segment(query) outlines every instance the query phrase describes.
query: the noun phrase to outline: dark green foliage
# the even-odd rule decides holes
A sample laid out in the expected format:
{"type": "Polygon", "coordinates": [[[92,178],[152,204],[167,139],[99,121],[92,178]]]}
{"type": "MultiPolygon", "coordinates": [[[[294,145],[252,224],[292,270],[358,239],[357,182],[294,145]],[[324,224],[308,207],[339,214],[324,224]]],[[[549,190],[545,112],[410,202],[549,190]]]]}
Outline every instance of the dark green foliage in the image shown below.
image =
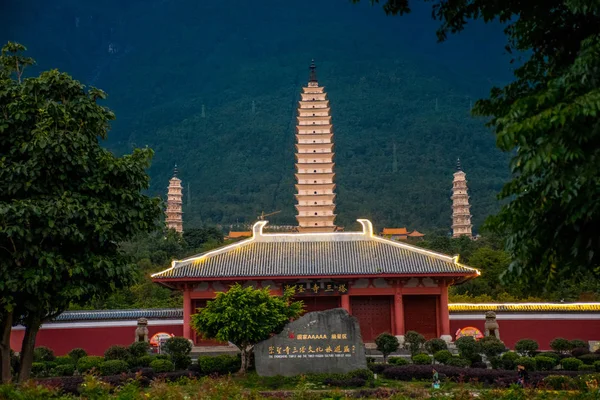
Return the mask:
{"type": "Polygon", "coordinates": [[[47,366],[45,362],[34,362],[32,363],[31,374],[35,377],[42,377],[47,375],[47,366]]]}
{"type": "Polygon", "coordinates": [[[382,353],[384,360],[386,364],[388,355],[398,350],[399,346],[398,340],[395,336],[388,333],[384,332],[375,339],[375,343],[378,351],[382,353]]]}
{"type": "Polygon", "coordinates": [[[450,351],[446,350],[440,350],[435,353],[433,357],[434,357],[435,361],[442,364],[446,364],[449,359],[453,357],[452,353],[450,351]]]}
{"type": "Polygon", "coordinates": [[[362,387],[373,382],[374,376],[373,372],[369,370],[358,370],[343,374],[311,374],[308,379],[312,382],[328,386],[349,388],[352,387],[362,387]]]}
{"type": "Polygon", "coordinates": [[[525,369],[529,371],[533,371],[537,369],[536,363],[536,359],[532,357],[518,357],[514,362],[516,366],[517,366],[521,365],[525,367],[525,369]]]}
{"type": "Polygon", "coordinates": [[[496,357],[506,351],[506,347],[502,341],[493,336],[488,336],[483,338],[479,341],[481,345],[481,350],[484,355],[488,358],[496,357]]]}
{"type": "Polygon", "coordinates": [[[565,358],[561,360],[560,364],[562,365],[563,369],[570,371],[574,371],[578,370],[579,366],[583,365],[583,361],[579,360],[580,359],[569,357],[571,358],[565,358]]]}
{"type": "Polygon", "coordinates": [[[575,339],[570,341],[572,348],[585,348],[589,349],[589,343],[586,341],[578,339],[575,339]]]}
{"type": "Polygon", "coordinates": [[[150,367],[157,373],[170,372],[175,370],[175,366],[174,365],[171,361],[162,359],[155,359],[150,363],[150,367]]]}
{"type": "Polygon", "coordinates": [[[515,345],[515,351],[520,354],[520,355],[530,357],[528,356],[533,356],[533,353],[537,351],[539,347],[538,343],[534,340],[530,339],[522,339],[518,341],[517,341],[515,345]]]}
{"type": "Polygon", "coordinates": [[[81,358],[87,356],[87,352],[84,349],[80,348],[74,348],[76,349],[72,349],[68,354],[69,357],[72,358],[75,363],[81,358]]]}
{"type": "Polygon", "coordinates": [[[105,376],[112,375],[116,375],[122,373],[127,372],[128,368],[127,362],[121,359],[111,359],[106,361],[100,365],[99,369],[101,374],[105,376]]]}
{"type": "Polygon", "coordinates": [[[136,368],[137,367],[149,367],[151,362],[155,359],[155,357],[151,355],[145,355],[135,359],[134,363],[136,368]]]}
{"type": "Polygon", "coordinates": [[[492,368],[494,369],[498,369],[503,368],[503,361],[500,356],[496,356],[492,357],[489,357],[488,360],[490,363],[492,368]]]}
{"type": "Polygon", "coordinates": [[[413,356],[411,358],[414,364],[420,365],[424,365],[431,364],[432,362],[432,357],[427,354],[426,354],[420,353],[422,354],[417,354],[413,356]]]}
{"type": "Polygon", "coordinates": [[[405,339],[404,348],[410,351],[412,357],[417,354],[421,351],[425,340],[424,336],[414,331],[407,331],[404,338],[405,339]]]}
{"type": "Polygon", "coordinates": [[[518,353],[512,352],[507,352],[503,354],[502,354],[501,358],[502,362],[502,368],[506,370],[511,370],[516,369],[516,365],[515,362],[519,357],[518,353]]]}
{"type": "Polygon", "coordinates": [[[557,365],[561,359],[561,355],[557,353],[553,352],[542,352],[535,356],[541,356],[551,358],[555,360],[557,365]]]}
{"type": "Polygon", "coordinates": [[[410,362],[406,359],[402,357],[391,357],[388,359],[388,363],[392,365],[398,365],[396,366],[404,365],[408,365],[410,362]]]}
{"type": "Polygon", "coordinates": [[[150,345],[148,342],[142,341],[144,342],[136,342],[132,343],[129,347],[129,353],[134,357],[138,358],[143,357],[148,355],[150,350],[150,345]]]}
{"type": "Polygon", "coordinates": [[[585,364],[592,365],[597,361],[600,361],[600,354],[585,354],[578,357],[576,357],[585,363],[585,364]]]}
{"type": "Polygon", "coordinates": [[[445,364],[449,366],[464,368],[465,368],[469,367],[471,363],[470,360],[460,357],[453,356],[447,360],[445,364]]]}
{"type": "Polygon", "coordinates": [[[50,348],[42,346],[41,346],[34,348],[34,361],[37,362],[45,362],[54,361],[55,357],[54,353],[50,348]]]}
{"type": "Polygon", "coordinates": [[[583,355],[590,354],[589,348],[587,347],[582,347],[578,348],[573,348],[571,351],[571,355],[576,358],[577,358],[583,355]]]}
{"type": "Polygon", "coordinates": [[[78,371],[82,373],[87,372],[93,369],[98,369],[104,362],[104,358],[100,356],[85,356],[80,358],[77,362],[76,367],[78,371]]]}
{"type": "Polygon", "coordinates": [[[218,229],[214,227],[209,227],[205,228],[198,228],[186,229],[183,234],[183,237],[189,248],[196,249],[200,249],[202,245],[208,242],[214,242],[219,244],[223,243],[223,232],[218,229]]]}
{"type": "Polygon", "coordinates": [[[52,374],[56,376],[71,376],[74,374],[75,370],[75,365],[73,364],[61,364],[63,365],[58,365],[53,369],[52,374]]]}
{"type": "Polygon", "coordinates": [[[593,365],[586,364],[582,364],[578,366],[578,371],[595,371],[595,366],[593,365]]]}
{"type": "Polygon", "coordinates": [[[445,340],[438,338],[434,338],[425,342],[424,347],[428,353],[433,355],[434,354],[438,352],[443,350],[447,350],[447,344],[445,340]]]}
{"type": "Polygon", "coordinates": [[[455,341],[455,345],[456,345],[459,351],[460,356],[465,359],[469,360],[473,360],[481,351],[481,344],[472,337],[470,336],[464,336],[459,338],[455,341]]]}
{"type": "Polygon", "coordinates": [[[595,369],[596,372],[600,372],[600,361],[595,361],[593,365],[594,365],[595,369]]]}
{"type": "Polygon", "coordinates": [[[192,349],[192,343],[187,339],[183,337],[172,337],[167,340],[165,344],[165,350],[171,357],[176,369],[186,369],[191,363],[191,359],[189,355],[192,349]]]}
{"type": "Polygon", "coordinates": [[[572,390],[577,389],[577,385],[573,378],[568,376],[558,375],[551,375],[544,378],[543,381],[544,385],[549,389],[556,390],[572,390]]]}
{"type": "Polygon", "coordinates": [[[535,359],[537,369],[543,371],[548,371],[553,369],[557,364],[558,363],[556,359],[549,357],[544,356],[543,353],[541,354],[536,356],[535,359]]]}
{"type": "Polygon", "coordinates": [[[104,354],[105,360],[121,360],[125,361],[129,359],[131,355],[127,347],[122,346],[118,345],[113,345],[106,350],[104,354]]]}
{"type": "Polygon", "coordinates": [[[66,356],[59,356],[55,358],[54,362],[58,365],[75,365],[75,361],[70,357],[68,355],[66,356]]]}
{"type": "Polygon", "coordinates": [[[550,342],[550,346],[554,351],[562,353],[566,353],[567,352],[573,348],[571,343],[568,339],[562,338],[555,338],[550,342]]]}
{"type": "Polygon", "coordinates": [[[218,375],[226,375],[230,373],[234,373],[240,370],[241,364],[240,358],[228,355],[221,355],[217,356],[203,356],[199,357],[197,362],[200,368],[201,373],[207,375],[217,374],[218,375]]]}
{"type": "Polygon", "coordinates": [[[273,296],[268,287],[260,289],[255,289],[249,286],[245,288],[236,283],[225,293],[221,292],[217,294],[214,300],[208,302],[206,307],[198,310],[198,314],[193,314],[191,318],[191,326],[205,337],[233,343],[241,350],[241,372],[245,373],[248,369],[253,346],[257,343],[268,338],[273,333],[279,333],[291,318],[297,318],[303,310],[303,302],[293,301],[293,290],[286,290],[282,296],[273,296]]]}

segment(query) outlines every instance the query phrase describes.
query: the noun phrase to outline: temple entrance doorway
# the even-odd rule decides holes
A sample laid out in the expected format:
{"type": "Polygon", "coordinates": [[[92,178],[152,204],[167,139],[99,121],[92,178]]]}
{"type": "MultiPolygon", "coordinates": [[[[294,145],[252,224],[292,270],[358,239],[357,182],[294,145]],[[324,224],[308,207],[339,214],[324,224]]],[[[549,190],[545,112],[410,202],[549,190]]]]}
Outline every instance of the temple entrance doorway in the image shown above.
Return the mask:
{"type": "Polygon", "coordinates": [[[393,296],[350,296],[351,314],[358,319],[360,325],[362,338],[363,342],[373,342],[378,335],[384,332],[392,333],[391,307],[393,300],[393,296]]]}
{"type": "Polygon", "coordinates": [[[415,331],[421,334],[427,339],[438,338],[438,317],[437,306],[439,296],[431,295],[403,295],[405,332],[410,331],[415,331]]]}
{"type": "Polygon", "coordinates": [[[341,307],[340,306],[340,296],[314,296],[312,297],[305,297],[297,298],[295,299],[303,301],[304,305],[305,312],[303,313],[318,311],[322,311],[341,307]]]}

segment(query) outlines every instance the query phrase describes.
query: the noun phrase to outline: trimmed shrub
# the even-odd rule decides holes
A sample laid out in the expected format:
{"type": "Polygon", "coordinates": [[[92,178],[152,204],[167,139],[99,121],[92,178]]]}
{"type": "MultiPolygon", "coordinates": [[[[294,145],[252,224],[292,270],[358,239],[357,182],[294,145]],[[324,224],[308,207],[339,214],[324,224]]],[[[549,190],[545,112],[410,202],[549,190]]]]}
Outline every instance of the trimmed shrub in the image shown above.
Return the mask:
{"type": "Polygon", "coordinates": [[[411,356],[418,354],[422,347],[425,342],[424,336],[414,331],[408,331],[405,335],[405,339],[404,348],[410,351],[411,356]]]}
{"type": "Polygon", "coordinates": [[[425,342],[424,346],[426,350],[428,353],[433,355],[438,352],[443,350],[447,350],[448,349],[446,341],[442,339],[438,338],[434,338],[425,342]]]}
{"type": "Polygon", "coordinates": [[[583,364],[593,365],[596,361],[600,361],[600,355],[591,353],[589,354],[585,354],[581,356],[577,357],[579,359],[585,363],[583,364]]]}
{"type": "Polygon", "coordinates": [[[154,355],[154,358],[157,359],[167,360],[171,360],[171,359],[170,355],[166,354],[162,353],[164,354],[158,354],[154,355]]]}
{"type": "Polygon", "coordinates": [[[35,347],[33,356],[34,362],[50,362],[54,361],[55,357],[55,356],[53,352],[50,348],[43,346],[35,347]]]}
{"type": "Polygon", "coordinates": [[[585,348],[589,350],[589,343],[586,341],[578,339],[570,340],[571,348],[575,349],[576,348],[585,348]]]}
{"type": "Polygon", "coordinates": [[[93,369],[98,369],[104,361],[104,358],[100,356],[84,356],[79,359],[76,365],[77,371],[82,373],[87,372],[93,369]]]}
{"type": "Polygon", "coordinates": [[[563,357],[561,357],[561,355],[555,352],[542,352],[537,355],[540,356],[551,358],[555,360],[557,365],[563,357]]]}
{"type": "Polygon", "coordinates": [[[55,358],[54,362],[58,365],[75,365],[75,363],[71,357],[67,356],[59,356],[55,358]]]}
{"type": "Polygon", "coordinates": [[[596,372],[600,372],[600,361],[596,361],[593,365],[594,365],[595,369],[596,372]]]}
{"type": "Polygon", "coordinates": [[[557,352],[561,353],[565,353],[572,349],[573,348],[570,341],[567,339],[558,337],[560,338],[558,338],[553,339],[550,343],[550,345],[551,349],[557,352]]]}
{"type": "Polygon", "coordinates": [[[155,359],[150,363],[150,367],[157,373],[170,372],[174,371],[175,367],[173,363],[171,361],[162,359],[155,359]]]}
{"type": "Polygon", "coordinates": [[[208,375],[216,374],[221,375],[225,375],[239,371],[241,366],[241,362],[239,358],[235,356],[225,355],[220,355],[218,356],[202,356],[198,358],[198,364],[202,373],[208,375]]]}
{"type": "Polygon", "coordinates": [[[126,347],[118,345],[114,345],[110,347],[105,351],[104,356],[105,360],[121,360],[125,361],[129,359],[130,355],[129,351],[126,347]]]}
{"type": "Polygon", "coordinates": [[[126,361],[117,359],[112,360],[108,360],[101,364],[99,368],[102,375],[106,376],[109,375],[115,375],[127,372],[128,368],[128,365],[126,361]]]}
{"type": "Polygon", "coordinates": [[[561,360],[561,364],[563,368],[564,369],[568,371],[576,371],[578,370],[580,365],[583,365],[583,361],[572,357],[570,358],[566,358],[561,360]]]}
{"type": "Polygon", "coordinates": [[[543,355],[539,355],[535,357],[536,366],[538,370],[544,371],[548,371],[553,369],[557,364],[557,360],[553,358],[544,356],[543,355]]]}
{"type": "Polygon", "coordinates": [[[595,371],[595,369],[594,365],[593,365],[581,364],[583,365],[579,365],[578,370],[581,371],[595,371]]]}
{"type": "Polygon", "coordinates": [[[388,355],[398,350],[399,346],[399,341],[395,336],[385,332],[375,338],[375,342],[378,351],[382,353],[384,359],[384,363],[387,363],[387,359],[388,355]]]}
{"type": "Polygon", "coordinates": [[[74,360],[74,364],[75,362],[76,364],[79,359],[88,355],[86,351],[84,349],[80,348],[74,348],[76,349],[72,349],[68,354],[68,356],[74,360]]]}
{"type": "Polygon", "coordinates": [[[459,338],[455,341],[455,345],[458,347],[459,353],[461,357],[469,360],[473,360],[473,358],[481,352],[481,344],[474,339],[473,337],[469,336],[464,336],[459,338]]]}
{"type": "Polygon", "coordinates": [[[489,357],[488,360],[490,363],[493,369],[501,369],[503,366],[503,362],[501,358],[502,357],[496,356],[492,357],[489,357]]]}
{"type": "Polygon", "coordinates": [[[452,353],[450,351],[446,350],[440,350],[434,354],[434,358],[438,363],[445,364],[449,359],[453,357],[452,353]]]}
{"type": "Polygon", "coordinates": [[[429,355],[421,353],[421,354],[414,355],[412,358],[413,363],[419,365],[425,365],[432,364],[432,359],[429,355]]]}
{"type": "MultiPolygon", "coordinates": [[[[390,360],[390,364],[374,363],[372,363],[368,364],[368,367],[372,372],[377,373],[381,373],[386,369],[390,367],[391,362],[390,360]]],[[[190,369],[195,366],[197,364],[193,364],[190,368],[190,369]]],[[[396,358],[400,358],[398,357],[393,357],[396,358]]]]}
{"type": "Polygon", "coordinates": [[[133,357],[138,358],[143,357],[149,355],[150,350],[150,346],[151,347],[149,343],[144,341],[145,342],[136,342],[132,343],[129,347],[129,352],[133,357]]]}
{"type": "Polygon", "coordinates": [[[155,359],[155,357],[150,355],[146,355],[136,359],[136,366],[143,367],[150,367],[151,362],[155,359]]]}
{"type": "Polygon", "coordinates": [[[514,361],[516,366],[523,365],[527,371],[535,371],[537,366],[536,363],[536,359],[532,357],[520,357],[514,361]]]}
{"type": "Polygon", "coordinates": [[[502,369],[508,370],[512,370],[516,368],[516,366],[515,362],[519,357],[518,353],[512,352],[507,352],[503,354],[502,354],[501,358],[502,364],[502,369]]]}
{"type": "Polygon", "coordinates": [[[485,354],[488,359],[490,358],[499,356],[507,350],[503,342],[493,336],[487,336],[480,340],[481,347],[481,351],[485,354]]]}
{"type": "Polygon", "coordinates": [[[171,356],[171,359],[174,364],[176,369],[187,369],[191,363],[191,359],[189,355],[192,349],[192,345],[190,341],[183,337],[171,337],[166,341],[164,346],[165,352],[171,356]]]}
{"type": "Polygon", "coordinates": [[[538,343],[534,340],[530,339],[520,339],[515,345],[515,351],[522,356],[531,357],[535,351],[537,351],[539,347],[538,343]]]}
{"type": "Polygon", "coordinates": [[[578,358],[579,357],[585,355],[590,354],[590,352],[588,348],[580,347],[578,348],[573,348],[573,350],[571,352],[572,357],[578,358]]]}
{"type": "Polygon", "coordinates": [[[33,362],[32,364],[31,371],[31,375],[35,377],[41,377],[46,376],[47,372],[47,368],[46,363],[42,362],[33,362]]]}
{"type": "Polygon", "coordinates": [[[452,357],[446,361],[446,365],[449,366],[463,368],[469,367],[470,363],[470,361],[466,359],[459,357],[454,356],[452,357]]]}
{"type": "Polygon", "coordinates": [[[388,359],[388,363],[392,365],[396,365],[399,366],[404,365],[408,365],[410,362],[406,359],[402,357],[391,357],[388,359]]]}
{"type": "Polygon", "coordinates": [[[53,369],[53,375],[60,376],[73,376],[73,375],[75,371],[75,365],[72,363],[68,364],[64,364],[58,365],[53,369]]]}
{"type": "Polygon", "coordinates": [[[544,378],[542,382],[546,388],[554,390],[572,390],[577,388],[575,381],[571,377],[559,375],[551,375],[544,378]]]}

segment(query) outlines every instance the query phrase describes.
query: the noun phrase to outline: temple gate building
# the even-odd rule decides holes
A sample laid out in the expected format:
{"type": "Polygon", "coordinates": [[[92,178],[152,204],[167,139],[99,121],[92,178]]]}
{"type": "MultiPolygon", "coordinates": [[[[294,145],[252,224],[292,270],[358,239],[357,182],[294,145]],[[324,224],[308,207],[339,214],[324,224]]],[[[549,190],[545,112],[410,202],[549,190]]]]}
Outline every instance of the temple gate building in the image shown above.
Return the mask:
{"type": "Polygon", "coordinates": [[[453,193],[451,198],[453,202],[452,206],[453,210],[452,219],[453,223],[452,225],[453,237],[467,236],[472,239],[472,229],[469,199],[467,188],[466,174],[462,169],[459,158],[457,161],[457,170],[454,174],[453,186],[452,191],[453,193]]]}
{"type": "Polygon", "coordinates": [[[181,233],[183,232],[182,211],[182,188],[181,181],[177,176],[178,171],[175,165],[173,177],[170,180],[168,188],[167,199],[167,205],[165,213],[166,215],[166,222],[167,228],[176,230],[176,231],[181,233]]]}
{"type": "Polygon", "coordinates": [[[335,221],[335,195],[332,129],[329,102],[323,87],[318,84],[314,59],[311,65],[308,85],[303,88],[298,108],[296,139],[296,180],[297,220],[299,225],[298,232],[332,232],[336,230],[335,221]]]}

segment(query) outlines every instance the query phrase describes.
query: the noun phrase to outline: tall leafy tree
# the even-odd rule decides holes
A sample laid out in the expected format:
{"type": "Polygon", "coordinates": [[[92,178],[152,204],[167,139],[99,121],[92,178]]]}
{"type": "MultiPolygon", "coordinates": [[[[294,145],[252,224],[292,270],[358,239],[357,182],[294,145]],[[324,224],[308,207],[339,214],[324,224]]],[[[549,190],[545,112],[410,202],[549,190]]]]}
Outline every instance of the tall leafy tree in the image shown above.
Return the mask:
{"type": "Polygon", "coordinates": [[[271,334],[280,332],[290,320],[299,316],[303,310],[303,303],[299,301],[292,301],[294,290],[286,290],[282,296],[271,295],[269,288],[257,289],[250,287],[243,288],[240,284],[235,284],[226,292],[218,293],[214,300],[208,302],[206,307],[198,310],[197,314],[192,315],[191,326],[199,333],[206,338],[232,343],[240,349],[241,355],[241,366],[240,373],[246,373],[254,345],[269,338],[271,334]]]}
{"type": "Polygon", "coordinates": [[[118,243],[131,238],[138,233],[156,229],[161,211],[160,200],[141,194],[150,184],[146,172],[152,156],[151,149],[135,149],[132,154],[118,157],[100,146],[100,141],[106,138],[114,113],[96,102],[106,97],[103,92],[95,88],[88,89],[68,75],[55,70],[46,71],[34,77],[24,78],[23,67],[34,62],[22,56],[24,46],[9,42],[2,50],[0,61],[0,309],[2,380],[10,380],[9,351],[10,327],[18,321],[26,327],[21,353],[19,381],[29,378],[36,335],[42,323],[64,311],[71,302],[84,302],[95,297],[101,297],[121,287],[131,284],[134,277],[134,265],[120,253],[118,243]]]}
{"type": "MultiPolygon", "coordinates": [[[[600,188],[600,86],[600,2],[587,0],[536,0],[520,1],[458,0],[431,0],[433,17],[442,23],[436,34],[440,40],[445,40],[448,33],[462,32],[469,20],[498,21],[504,24],[507,38],[506,50],[521,65],[514,71],[515,81],[502,88],[493,88],[488,99],[478,101],[474,109],[474,115],[490,117],[489,125],[496,131],[498,148],[514,155],[510,165],[514,177],[501,191],[500,197],[508,201],[499,214],[489,224],[508,235],[507,248],[514,260],[508,270],[531,288],[541,288],[559,280],[554,278],[584,271],[600,274],[600,188]]],[[[409,0],[386,0],[383,7],[387,14],[400,15],[410,12],[409,0]]]]}

